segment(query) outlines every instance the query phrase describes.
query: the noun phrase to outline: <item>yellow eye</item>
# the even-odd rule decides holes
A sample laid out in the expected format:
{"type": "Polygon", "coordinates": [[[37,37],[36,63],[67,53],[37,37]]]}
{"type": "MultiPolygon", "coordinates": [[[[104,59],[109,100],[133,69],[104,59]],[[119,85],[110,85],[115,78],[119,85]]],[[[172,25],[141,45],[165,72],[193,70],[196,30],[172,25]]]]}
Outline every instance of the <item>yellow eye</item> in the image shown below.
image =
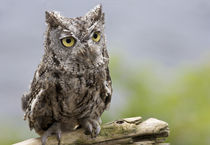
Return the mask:
{"type": "Polygon", "coordinates": [[[75,38],[71,37],[68,37],[61,39],[62,44],[66,47],[72,47],[75,43],[75,38]]]}
{"type": "Polygon", "coordinates": [[[99,42],[101,38],[101,36],[100,32],[94,32],[92,36],[92,40],[96,42],[99,42]]]}

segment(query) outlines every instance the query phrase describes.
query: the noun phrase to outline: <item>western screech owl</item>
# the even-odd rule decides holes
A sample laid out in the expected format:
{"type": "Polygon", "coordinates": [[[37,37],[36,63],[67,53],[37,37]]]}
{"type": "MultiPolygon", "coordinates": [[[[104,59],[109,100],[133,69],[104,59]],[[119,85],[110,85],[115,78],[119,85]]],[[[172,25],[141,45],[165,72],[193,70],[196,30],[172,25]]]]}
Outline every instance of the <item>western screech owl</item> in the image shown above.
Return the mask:
{"type": "Polygon", "coordinates": [[[85,16],[73,18],[62,17],[58,12],[46,12],[46,21],[47,25],[45,45],[44,55],[36,71],[28,93],[24,94],[22,98],[22,107],[25,112],[24,119],[28,120],[30,129],[34,129],[38,134],[42,136],[42,144],[45,144],[48,136],[56,134],[60,145],[61,132],[74,130],[77,126],[82,126],[93,138],[99,134],[101,121],[100,117],[104,111],[110,104],[112,92],[111,80],[108,67],[109,59],[108,53],[106,48],[106,44],[104,32],[104,13],[100,4],[93,9],[88,12],[85,16]]]}

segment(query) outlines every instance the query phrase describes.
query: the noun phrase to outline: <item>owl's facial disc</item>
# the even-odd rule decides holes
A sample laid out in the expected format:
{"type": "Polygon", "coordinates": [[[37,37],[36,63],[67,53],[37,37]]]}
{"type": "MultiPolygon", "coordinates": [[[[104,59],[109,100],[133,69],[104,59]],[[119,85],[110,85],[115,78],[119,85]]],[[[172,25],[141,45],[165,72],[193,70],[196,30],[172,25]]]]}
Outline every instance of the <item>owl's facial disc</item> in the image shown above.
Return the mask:
{"type": "Polygon", "coordinates": [[[50,47],[58,58],[63,58],[59,60],[66,64],[74,62],[88,65],[89,66],[99,66],[104,63],[104,51],[105,47],[104,24],[104,14],[102,11],[101,5],[98,5],[84,16],[75,18],[69,18],[61,16],[59,13],[53,12],[46,12],[46,21],[50,29],[49,37],[52,43],[50,43],[50,47]],[[56,48],[55,46],[56,43],[56,48]]]}

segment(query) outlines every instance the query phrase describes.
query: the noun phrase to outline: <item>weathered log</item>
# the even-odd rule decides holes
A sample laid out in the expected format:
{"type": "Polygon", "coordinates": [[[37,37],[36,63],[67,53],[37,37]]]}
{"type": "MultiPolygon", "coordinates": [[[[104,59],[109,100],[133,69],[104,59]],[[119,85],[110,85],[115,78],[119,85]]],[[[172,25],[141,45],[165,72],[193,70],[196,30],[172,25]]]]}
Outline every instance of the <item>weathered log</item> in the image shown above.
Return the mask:
{"type": "MultiPolygon", "coordinates": [[[[148,119],[144,121],[143,122],[141,117],[132,117],[134,118],[130,118],[122,119],[108,123],[102,125],[102,128],[100,134],[95,138],[91,138],[90,135],[85,135],[83,129],[78,129],[72,132],[67,132],[62,134],[61,143],[63,145],[87,145],[91,144],[102,145],[124,145],[128,144],[139,145],[151,145],[155,144],[168,145],[167,143],[163,143],[165,140],[169,135],[169,130],[168,125],[166,122],[153,118],[148,119]]],[[[14,144],[17,145],[41,145],[41,143],[40,138],[33,138],[14,144]]],[[[53,136],[48,138],[47,145],[57,145],[57,141],[55,136],[53,136]]]]}

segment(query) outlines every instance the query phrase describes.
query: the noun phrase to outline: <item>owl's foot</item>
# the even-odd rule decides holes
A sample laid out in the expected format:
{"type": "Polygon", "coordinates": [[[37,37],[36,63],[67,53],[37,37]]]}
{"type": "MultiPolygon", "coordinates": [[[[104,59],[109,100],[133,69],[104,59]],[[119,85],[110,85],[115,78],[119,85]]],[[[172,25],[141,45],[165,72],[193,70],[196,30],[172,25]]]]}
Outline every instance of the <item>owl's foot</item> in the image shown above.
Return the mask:
{"type": "Polygon", "coordinates": [[[93,119],[87,118],[89,119],[84,119],[80,122],[81,126],[85,129],[85,134],[88,135],[90,134],[92,138],[96,137],[100,132],[101,128],[100,126],[101,122],[101,119],[93,119]]]}
{"type": "Polygon", "coordinates": [[[56,134],[57,139],[58,143],[58,145],[60,145],[61,137],[61,132],[60,123],[54,123],[49,129],[45,131],[41,138],[42,145],[46,145],[47,138],[52,135],[55,134],[56,134]]]}

